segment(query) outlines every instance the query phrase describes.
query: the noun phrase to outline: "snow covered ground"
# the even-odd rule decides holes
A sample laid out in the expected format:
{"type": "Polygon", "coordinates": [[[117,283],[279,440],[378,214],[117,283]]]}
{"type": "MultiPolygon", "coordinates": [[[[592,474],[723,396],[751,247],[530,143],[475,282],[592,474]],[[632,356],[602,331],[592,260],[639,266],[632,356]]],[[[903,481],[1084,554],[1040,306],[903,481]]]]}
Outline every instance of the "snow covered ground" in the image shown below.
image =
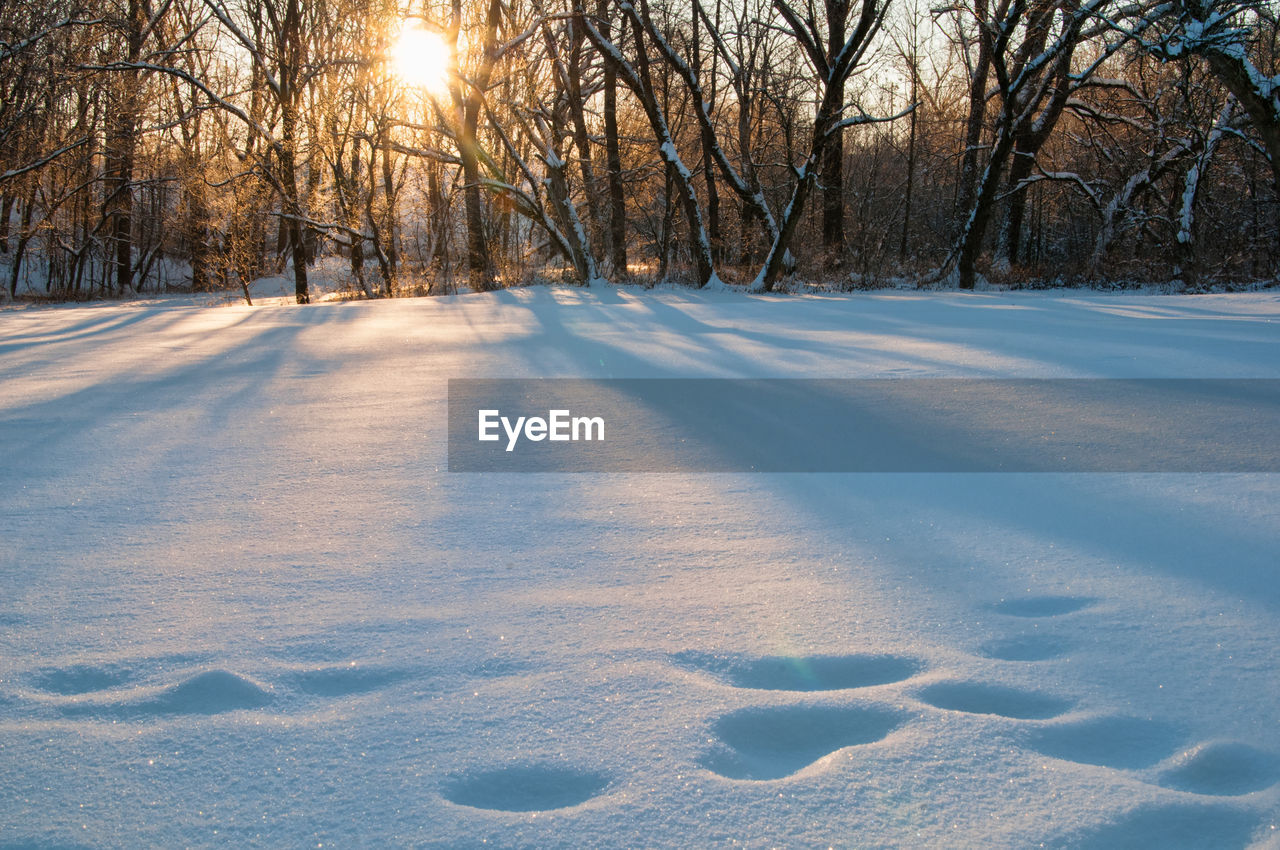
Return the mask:
{"type": "Polygon", "coordinates": [[[0,311],[0,847],[631,846],[1280,847],[1280,477],[1273,474],[466,475],[445,471],[446,380],[452,377],[1280,377],[1280,297],[1273,293],[1192,297],[1009,294],[752,297],[729,292],[534,289],[436,299],[243,307],[169,301],[0,311]]]}

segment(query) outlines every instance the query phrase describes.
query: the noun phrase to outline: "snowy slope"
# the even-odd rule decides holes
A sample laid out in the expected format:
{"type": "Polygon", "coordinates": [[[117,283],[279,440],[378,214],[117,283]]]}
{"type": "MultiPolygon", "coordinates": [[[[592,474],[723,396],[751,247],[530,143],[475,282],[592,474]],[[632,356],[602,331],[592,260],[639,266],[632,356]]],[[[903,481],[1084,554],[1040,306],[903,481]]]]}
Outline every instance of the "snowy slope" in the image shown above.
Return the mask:
{"type": "Polygon", "coordinates": [[[445,384],[450,377],[1280,377],[1280,298],[1273,294],[1190,297],[1010,294],[768,297],[606,289],[533,289],[415,301],[208,307],[162,302],[0,311],[0,847],[641,846],[1280,847],[1280,478],[1268,474],[890,475],[464,475],[445,472],[445,384]]]}

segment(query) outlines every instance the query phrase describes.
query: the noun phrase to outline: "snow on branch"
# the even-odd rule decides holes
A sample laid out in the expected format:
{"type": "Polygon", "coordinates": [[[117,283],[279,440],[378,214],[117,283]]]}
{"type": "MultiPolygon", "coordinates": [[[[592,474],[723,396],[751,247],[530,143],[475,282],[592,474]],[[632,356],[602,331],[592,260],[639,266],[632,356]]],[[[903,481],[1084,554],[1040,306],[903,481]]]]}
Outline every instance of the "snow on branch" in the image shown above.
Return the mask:
{"type": "Polygon", "coordinates": [[[843,129],[849,127],[878,123],[889,123],[900,119],[909,115],[916,110],[919,104],[912,104],[897,113],[889,116],[874,116],[863,113],[857,116],[841,119],[835,122],[826,130],[826,135],[831,136],[843,129]]]}
{"type": "Polygon", "coordinates": [[[279,97],[283,89],[281,84],[269,67],[259,46],[231,19],[230,15],[222,5],[214,0],[205,0],[205,5],[210,11],[228,30],[232,35],[249,53],[252,61],[258,68],[264,76],[264,81],[274,94],[279,97]]]}
{"type": "Polygon", "coordinates": [[[1017,184],[1001,194],[998,199],[1002,200],[1010,196],[1014,195],[1035,184],[1043,182],[1058,182],[1071,184],[1078,188],[1097,210],[1101,210],[1104,206],[1097,190],[1087,181],[1076,172],[1054,171],[1048,171],[1041,169],[1037,166],[1038,172],[1022,180],[1017,184]]]}
{"type": "Polygon", "coordinates": [[[23,175],[41,168],[67,153],[89,142],[89,137],[83,137],[75,141],[43,156],[34,162],[0,173],[0,185],[23,175]]]}
{"type": "Polygon", "coordinates": [[[5,61],[10,59],[61,29],[74,26],[90,26],[103,23],[103,19],[99,18],[90,19],[66,18],[58,22],[48,26],[42,30],[13,43],[0,40],[0,61],[5,61]]]}

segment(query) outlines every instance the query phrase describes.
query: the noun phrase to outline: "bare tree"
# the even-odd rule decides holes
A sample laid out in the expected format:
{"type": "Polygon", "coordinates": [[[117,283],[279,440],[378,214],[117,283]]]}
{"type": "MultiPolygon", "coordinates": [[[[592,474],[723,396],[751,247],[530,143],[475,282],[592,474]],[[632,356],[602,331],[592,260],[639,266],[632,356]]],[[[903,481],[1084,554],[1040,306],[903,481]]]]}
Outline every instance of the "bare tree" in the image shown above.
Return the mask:
{"type": "Polygon", "coordinates": [[[902,115],[889,118],[874,118],[864,113],[848,116],[844,96],[845,84],[863,59],[882,24],[888,7],[887,0],[861,0],[853,32],[841,41],[822,38],[821,23],[812,5],[801,10],[784,0],[774,0],[774,5],[790,33],[803,50],[817,76],[818,100],[807,157],[796,170],[795,184],[776,236],[760,272],[751,288],[757,291],[771,291],[782,272],[785,254],[802,215],[808,195],[814,185],[830,144],[846,127],[882,120],[892,120],[902,115]]]}
{"type": "Polygon", "coordinates": [[[585,15],[581,0],[577,0],[576,13],[582,16],[588,36],[618,77],[638,100],[647,118],[669,178],[673,183],[688,228],[698,287],[720,283],[715,271],[710,241],[707,234],[692,174],[680,154],[656,85],[646,44],[646,34],[651,38],[657,29],[644,21],[649,17],[647,6],[640,0],[642,12],[629,0],[618,0],[617,9],[630,26],[634,49],[634,62],[625,57],[616,44],[602,33],[585,15]]]}
{"type": "Polygon", "coordinates": [[[1112,0],[1091,0],[1083,5],[1073,0],[1013,0],[1004,15],[982,28],[981,37],[990,41],[988,51],[1000,105],[989,156],[950,257],[943,267],[943,274],[955,270],[960,289],[975,288],[976,264],[996,202],[998,189],[1011,154],[1019,153],[1012,172],[1016,194],[1032,166],[1035,153],[1044,144],[1066,105],[1069,97],[1116,50],[1124,44],[1126,37],[1112,38],[1082,69],[1074,70],[1072,62],[1080,43],[1112,33],[1111,22],[1105,15],[1112,0]]]}

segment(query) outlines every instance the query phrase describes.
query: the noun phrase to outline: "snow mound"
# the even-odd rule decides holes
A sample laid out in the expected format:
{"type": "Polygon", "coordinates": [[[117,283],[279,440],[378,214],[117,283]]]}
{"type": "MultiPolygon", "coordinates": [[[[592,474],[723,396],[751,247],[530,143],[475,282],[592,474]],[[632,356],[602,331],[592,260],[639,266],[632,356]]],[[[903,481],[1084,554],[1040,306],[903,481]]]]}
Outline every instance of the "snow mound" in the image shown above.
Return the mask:
{"type": "Polygon", "coordinates": [[[214,714],[238,710],[258,708],[270,703],[271,696],[264,687],[245,677],[226,670],[210,670],[196,675],[176,685],[166,689],[156,696],[138,706],[141,713],[214,714]]]}

